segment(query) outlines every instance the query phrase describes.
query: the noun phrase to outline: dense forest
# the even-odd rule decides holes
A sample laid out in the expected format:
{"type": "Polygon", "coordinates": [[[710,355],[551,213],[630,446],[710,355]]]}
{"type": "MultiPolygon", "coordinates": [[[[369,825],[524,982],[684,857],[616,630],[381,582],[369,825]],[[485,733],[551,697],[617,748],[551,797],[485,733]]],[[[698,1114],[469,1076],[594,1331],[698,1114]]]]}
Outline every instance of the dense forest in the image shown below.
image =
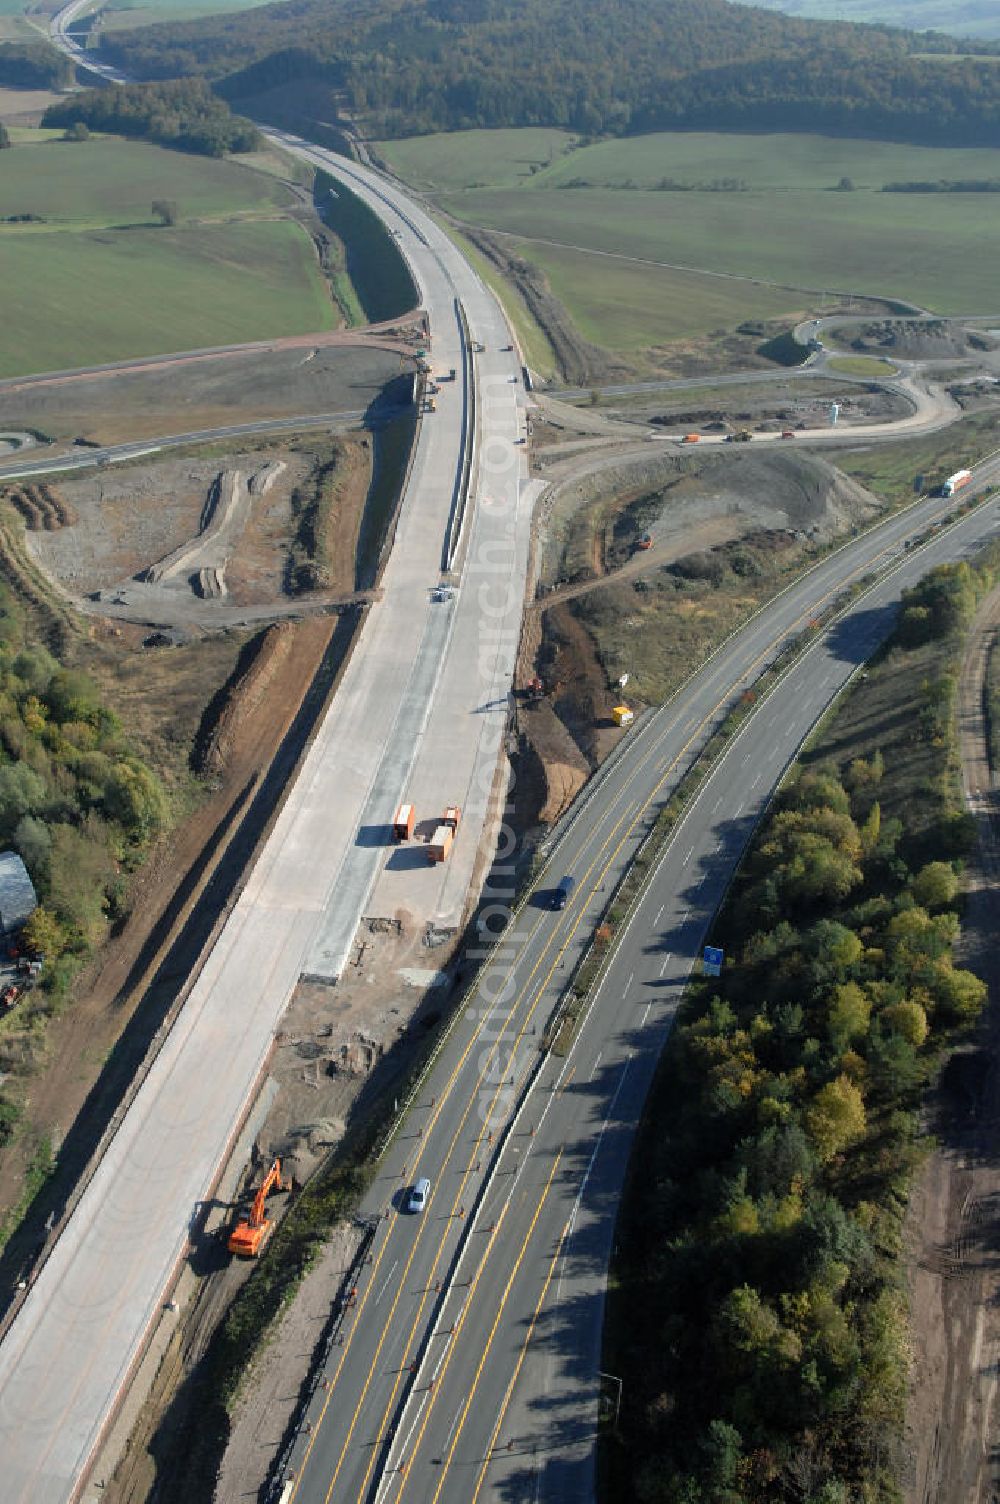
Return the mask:
{"type": "Polygon", "coordinates": [[[921,1092],[944,1046],[975,1019],[985,996],[984,983],[952,962],[961,902],[957,872],[971,835],[958,781],[954,731],[955,671],[962,635],[982,593],[996,579],[994,567],[944,566],[905,595],[895,637],[827,731],[838,760],[801,765],[753,845],[715,934],[734,959],[717,983],[704,979],[691,987],[651,1096],[618,1229],[620,1252],[609,1304],[611,1343],[602,1366],[626,1377],[622,1446],[608,1444],[620,1497],[655,1504],[886,1504],[899,1498],[909,1345],[899,1253],[909,1177],[922,1152],[921,1092]],[[872,743],[857,757],[859,728],[872,743]]]}
{"type": "Polygon", "coordinates": [[[26,88],[62,89],[70,86],[74,82],[75,70],[70,60],[47,42],[39,38],[39,41],[10,43],[0,46],[0,84],[26,88]]]}
{"type": "Polygon", "coordinates": [[[167,800],[158,779],[134,752],[117,716],[104,702],[96,684],[83,671],[60,664],[41,644],[32,641],[24,615],[12,592],[0,585],[0,849],[16,848],[30,872],[42,905],[31,920],[32,941],[51,963],[45,979],[58,988],[60,956],[83,957],[124,911],[128,871],[135,867],[167,818],[167,800]]]}
{"type": "Polygon", "coordinates": [[[218,157],[228,152],[252,151],[260,140],[253,123],[233,114],[228,105],[215,95],[204,80],[192,78],[155,84],[115,85],[80,92],[50,107],[42,118],[43,127],[71,127],[80,123],[89,129],[142,138],[181,150],[218,157]]]}
{"type": "Polygon", "coordinates": [[[342,110],[375,136],[484,126],[561,125],[588,134],[623,134],[675,128],[800,129],[939,143],[986,144],[1000,142],[1000,70],[988,58],[941,62],[916,54],[949,49],[948,41],[880,27],[805,21],[718,0],[523,0],[376,0],[361,8],[351,0],[292,0],[254,10],[253,26],[234,14],[115,33],[103,38],[103,54],[135,76],[163,79],[196,73],[211,78],[222,96],[234,101],[290,84],[324,90],[324,119],[342,110]]]}

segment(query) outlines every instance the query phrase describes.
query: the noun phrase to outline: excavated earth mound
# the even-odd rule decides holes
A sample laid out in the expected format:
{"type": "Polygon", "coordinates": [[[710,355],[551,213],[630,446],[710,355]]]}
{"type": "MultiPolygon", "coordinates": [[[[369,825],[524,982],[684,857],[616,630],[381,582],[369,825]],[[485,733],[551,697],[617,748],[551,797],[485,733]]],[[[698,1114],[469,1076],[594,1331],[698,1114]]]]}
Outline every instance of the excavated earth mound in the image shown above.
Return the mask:
{"type": "Polygon", "coordinates": [[[891,355],[904,359],[926,359],[962,357],[997,348],[997,342],[986,335],[949,320],[922,320],[890,319],[857,326],[851,325],[834,331],[835,337],[839,335],[840,341],[858,352],[891,355]]]}
{"type": "Polygon", "coordinates": [[[670,542],[718,517],[731,519],[734,535],[758,528],[783,529],[821,544],[879,514],[878,500],[819,456],[790,447],[742,448],[736,453],[730,447],[691,454],[657,454],[602,461],[585,473],[577,473],[554,485],[544,502],[540,579],[543,590],[575,578],[602,573],[592,567],[593,551],[588,542],[610,515],[641,506],[641,522],[656,544],[670,542]]]}

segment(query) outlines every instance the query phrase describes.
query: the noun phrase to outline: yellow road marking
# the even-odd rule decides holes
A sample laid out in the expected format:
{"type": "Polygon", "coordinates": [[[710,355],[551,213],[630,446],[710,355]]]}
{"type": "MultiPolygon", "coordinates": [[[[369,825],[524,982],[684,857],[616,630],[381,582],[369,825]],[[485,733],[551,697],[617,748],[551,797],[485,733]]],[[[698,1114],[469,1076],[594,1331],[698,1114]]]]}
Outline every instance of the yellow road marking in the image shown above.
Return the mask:
{"type": "MultiPolygon", "coordinates": [[[[732,692],[731,684],[701,719],[645,799],[622,812],[606,836],[585,871],[577,890],[576,915],[514,1039],[512,1055],[525,1036],[526,1030],[555,971],[578,930],[594,887],[585,895],[584,886],[624,823],[633,817],[598,875],[598,882],[605,877],[638,824],[700,732],[715,715],[732,692]]],[[[293,1499],[348,1355],[381,1258],[390,1240],[387,1236],[378,1257],[316,1425],[312,1433],[291,1494],[293,1499]]],[[[861,565],[806,608],[753,659],[743,674],[753,672],[781,639],[789,635],[802,621],[807,621],[834,596],[843,592],[850,580],[862,570],[861,565]]],[[[423,1134],[426,1141],[436,1124],[458,1076],[492,1016],[492,1010],[484,1015],[448,1078],[423,1134]]],[[[502,1039],[502,1034],[493,1044],[442,1164],[442,1174],[449,1164],[456,1143],[502,1039]]],[[[644,753],[615,797],[620,801],[659,750],[661,743],[678,728],[673,724],[664,728],[644,753]]],[[[508,1009],[508,1020],[521,1005],[558,934],[555,929],[508,1009]]],[[[390,1400],[377,1431],[380,1436],[391,1408],[427,1296],[425,1291],[407,1341],[390,1400]]],[[[328,1503],[374,1372],[373,1361],[325,1499],[328,1503]]],[[[428,1224],[422,1223],[377,1348],[376,1359],[388,1333],[388,1325],[402,1290],[405,1277],[428,1224]]],[[[897,546],[889,544],[863,565],[863,573],[870,573],[879,559],[897,546]]],[[[452,1208],[452,1218],[459,1205],[471,1168],[465,1171],[452,1208]]],[[[447,1232],[443,1233],[431,1271],[432,1280],[443,1252],[447,1232]]],[[[377,1445],[370,1460],[359,1499],[363,1497],[377,1454],[377,1445]]],[[[500,1081],[492,1097],[491,1112],[505,1083],[500,1081]]],[[[511,960],[505,981],[516,971],[517,958],[511,960]]],[[[528,938],[533,938],[543,920],[540,915],[528,938]]]]}
{"type": "Polygon", "coordinates": [[[498,1417],[490,1437],[481,1469],[478,1476],[474,1494],[470,1504],[476,1504],[494,1447],[500,1431],[536,1325],[568,1233],[569,1225],[567,1221],[552,1257],[539,1299],[535,1306],[514,1372],[508,1385],[498,1417]]]}
{"type": "MultiPolygon", "coordinates": [[[[417,1456],[430,1416],[440,1390],[440,1383],[446,1373],[457,1347],[458,1339],[470,1309],[475,1294],[510,1204],[508,1200],[495,1226],[487,1248],[476,1272],[443,1362],[435,1378],[435,1383],[416,1441],[413,1446],[411,1456],[417,1456]]],[[[562,1154],[560,1149],[552,1166],[531,1224],[533,1228],[556,1173],[562,1154]]],[[[400,1473],[400,1497],[405,1482],[405,1473],[400,1473]]]]}
{"type": "Polygon", "coordinates": [[[511,1289],[518,1273],[526,1250],[533,1234],[538,1219],[548,1195],[558,1162],[557,1158],[526,1233],[513,1268],[509,1277],[471,1387],[462,1410],[461,1418],[444,1464],[431,1504],[437,1504],[449,1468],[484,1368],[511,1289]]]}

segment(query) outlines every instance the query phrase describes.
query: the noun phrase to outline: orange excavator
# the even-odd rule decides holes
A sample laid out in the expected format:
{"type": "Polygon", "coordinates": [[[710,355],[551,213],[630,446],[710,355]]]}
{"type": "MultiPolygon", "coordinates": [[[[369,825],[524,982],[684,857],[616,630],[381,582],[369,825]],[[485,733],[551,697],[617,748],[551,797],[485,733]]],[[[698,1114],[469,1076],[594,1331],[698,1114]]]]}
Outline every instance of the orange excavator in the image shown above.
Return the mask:
{"type": "Polygon", "coordinates": [[[272,1190],[290,1190],[290,1182],[282,1180],[280,1159],[276,1158],[256,1194],[249,1212],[244,1212],[230,1234],[228,1241],[229,1253],[239,1256],[251,1258],[257,1256],[273,1229],[273,1224],[266,1214],[266,1200],[272,1190]]]}

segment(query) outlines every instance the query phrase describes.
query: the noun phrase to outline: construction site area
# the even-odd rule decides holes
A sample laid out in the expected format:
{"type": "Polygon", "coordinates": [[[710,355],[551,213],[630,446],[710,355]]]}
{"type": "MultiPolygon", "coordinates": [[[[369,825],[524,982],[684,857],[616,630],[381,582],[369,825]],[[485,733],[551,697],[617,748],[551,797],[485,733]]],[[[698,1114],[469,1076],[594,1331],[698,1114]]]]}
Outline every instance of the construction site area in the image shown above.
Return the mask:
{"type": "MultiPolygon", "coordinates": [[[[704,587],[677,586],[676,566],[687,557],[742,545],[762,560],[760,586],[768,590],[810,551],[877,513],[878,503],[820,458],[788,451],[684,456],[641,448],[619,430],[594,448],[585,413],[577,430],[572,409],[550,413],[540,399],[534,430],[550,430],[539,458],[551,487],[537,515],[534,565],[514,692],[513,737],[509,745],[520,862],[526,871],[537,842],[626,730],[614,715],[623,697],[599,621],[629,619],[651,594],[665,614],[655,640],[670,641],[691,616],[711,617],[704,587]]],[[[463,980],[458,933],[428,946],[428,932],[403,908],[363,920],[337,986],[303,977],[286,1013],[269,1066],[269,1082],[205,1226],[178,1298],[188,1314],[181,1327],[170,1317],[148,1357],[158,1376],[147,1404],[126,1416],[135,1433],[103,1497],[125,1500],[172,1497],[156,1460],[184,1430],[187,1383],[216,1325],[254,1260],[227,1253],[227,1241],[278,1160],[283,1190],[273,1180],[262,1213],[270,1224],[343,1137],[345,1124],[397,1095],[463,980]]],[[[248,608],[280,597],[282,547],[287,561],[291,495],[318,459],[302,437],[293,446],[268,444],[209,460],[193,454],[177,460],[139,463],[109,477],[106,472],[32,493],[41,523],[28,534],[32,557],[49,578],[87,598],[87,610],[99,612],[124,579],[132,590],[183,598],[184,611],[248,608]],[[261,510],[234,542],[222,576],[228,595],[200,594],[194,587],[213,547],[212,517],[232,517],[237,496],[242,507],[261,510]],[[45,524],[61,507],[67,517],[117,517],[115,528],[80,527],[81,541],[69,546],[66,527],[45,524]],[[125,526],[130,486],[147,499],[130,534],[125,526]],[[160,486],[170,494],[166,521],[152,499],[160,486]],[[246,479],[268,484],[255,500],[246,479]],[[213,493],[216,509],[198,532],[213,493]]],[[[348,1269],[360,1232],[340,1229],[293,1304],[285,1337],[270,1350],[235,1419],[218,1498],[234,1498],[259,1488],[309,1362],[308,1334],[338,1272],[348,1269]]],[[[306,683],[298,644],[309,640],[316,670],[331,642],[331,617],[271,624],[217,703],[214,727],[198,733],[204,767],[233,800],[245,785],[247,743],[254,739],[263,763],[262,729],[283,687],[306,683]]],[[[425,799],[396,813],[401,830],[384,832],[388,862],[416,872],[443,857],[461,812],[425,808],[425,799]]],[[[337,438],[345,499],[363,500],[369,456],[364,435],[337,438]]],[[[644,652],[633,656],[626,700],[637,712],[670,685],[665,670],[657,680],[644,652]]],[[[124,972],[127,931],[107,949],[90,991],[94,1001],[124,972]]],[[[349,549],[326,546],[324,563],[337,590],[350,586],[349,549]]],[[[199,644],[142,651],[147,661],[162,662],[199,644]]],[[[723,618],[751,608],[746,584],[723,618]]],[[[677,672],[691,650],[679,639],[677,672]]],[[[56,1039],[59,1059],[73,1048],[69,1028],[65,1047],[56,1039]]],[[[183,953],[174,949],[169,969],[180,971],[183,953]]]]}
{"type": "MultiPolygon", "coordinates": [[[[6,571],[37,620],[40,640],[58,641],[110,687],[140,742],[157,757],[184,813],[136,879],[129,914],[86,969],[73,1008],[47,1022],[44,1052],[23,1055],[31,1090],[31,1129],[0,1157],[0,1212],[15,1208],[39,1142],[66,1132],[56,1171],[0,1259],[0,1276],[12,1288],[36,1256],[40,1222],[60,1207],[122,1107],[142,1058],[172,1017],[271,822],[348,660],[358,622],[374,602],[416,414],[407,407],[420,322],[362,344],[283,342],[263,352],[191,359],[180,381],[168,361],[125,372],[0,387],[0,423],[19,433],[30,409],[36,444],[47,456],[134,439],[327,413],[326,424],[211,438],[115,465],[3,483],[0,536],[6,571]]],[[[535,511],[528,596],[496,788],[510,787],[518,875],[528,873],[537,846],[643,709],[663,701],[707,654],[824,549],[879,517],[886,504],[818,453],[794,444],[682,450],[648,443],[648,430],[693,427],[707,434],[783,433],[821,426],[832,398],[829,381],[795,378],[706,393],[643,393],[580,405],[534,393],[530,421],[534,478],[545,495],[535,511]]],[[[192,1378],[218,1324],[286,1207],[356,1121],[395,1102],[466,981],[460,945],[490,863],[480,856],[458,923],[437,933],[405,895],[446,871],[462,812],[436,789],[418,787],[391,827],[358,834],[385,851],[383,897],[367,909],[338,982],[303,974],[280,1026],[262,1093],[196,1234],[193,1255],[147,1354],[149,1399],[122,1411],[99,1478],[103,1500],[181,1504],[186,1484],[172,1484],[168,1458],[191,1424],[192,1378]]],[[[342,1225],[328,1241],[235,1412],[216,1497],[232,1501],[261,1489],[308,1372],[316,1331],[364,1233],[342,1225]]],[[[908,402],[885,386],[854,383],[838,394],[844,422],[859,427],[904,416],[908,402]]],[[[428,580],[444,622],[453,606],[449,586],[428,580]]],[[[5,1040],[8,1062],[27,1045],[5,1040]]]]}

